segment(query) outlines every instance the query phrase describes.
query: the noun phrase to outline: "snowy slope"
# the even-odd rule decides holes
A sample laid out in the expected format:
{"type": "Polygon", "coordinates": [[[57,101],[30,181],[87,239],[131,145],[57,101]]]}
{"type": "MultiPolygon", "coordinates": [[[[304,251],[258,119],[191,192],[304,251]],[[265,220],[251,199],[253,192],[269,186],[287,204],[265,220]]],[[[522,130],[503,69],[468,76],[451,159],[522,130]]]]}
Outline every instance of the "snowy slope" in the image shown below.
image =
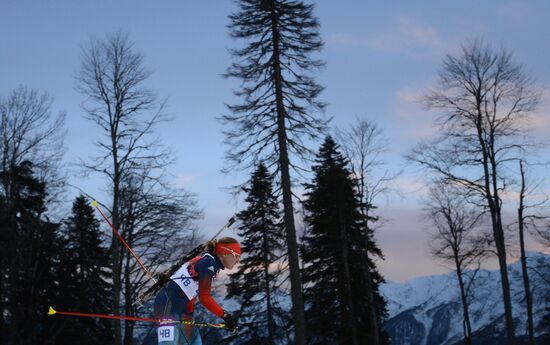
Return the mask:
{"type": "MultiPolygon", "coordinates": [[[[416,278],[404,283],[386,283],[381,287],[381,291],[388,301],[389,318],[385,328],[392,337],[392,345],[402,344],[421,345],[444,344],[454,344],[460,341],[463,335],[462,308],[456,276],[454,273],[444,275],[416,278]]],[[[473,286],[473,300],[470,310],[472,329],[477,343],[497,344],[504,337],[503,318],[504,311],[501,295],[500,275],[498,271],[479,270],[473,286]]],[[[538,327],[544,315],[549,313],[550,303],[550,287],[547,281],[550,277],[550,255],[539,253],[529,253],[528,263],[534,302],[534,315],[536,335],[541,336],[542,330],[538,327]]],[[[525,335],[527,319],[525,309],[523,286],[520,261],[508,266],[513,304],[513,313],[517,336],[525,335]]]]}

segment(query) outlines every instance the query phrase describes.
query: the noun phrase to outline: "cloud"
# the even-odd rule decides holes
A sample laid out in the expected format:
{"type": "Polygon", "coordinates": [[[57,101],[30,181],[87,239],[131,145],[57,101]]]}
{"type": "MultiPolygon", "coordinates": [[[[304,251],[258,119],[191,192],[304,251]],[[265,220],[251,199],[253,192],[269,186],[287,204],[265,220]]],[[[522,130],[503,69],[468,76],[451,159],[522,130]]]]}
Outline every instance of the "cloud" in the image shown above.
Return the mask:
{"type": "Polygon", "coordinates": [[[396,178],[394,182],[399,191],[405,194],[413,194],[417,196],[426,195],[427,187],[424,181],[418,178],[414,178],[401,176],[401,177],[396,178]]]}
{"type": "Polygon", "coordinates": [[[193,180],[194,182],[195,178],[194,176],[185,175],[181,175],[181,176],[176,177],[175,181],[175,185],[178,187],[186,187],[190,185],[193,180]]]}
{"type": "Polygon", "coordinates": [[[336,33],[328,36],[327,41],[328,44],[347,48],[364,47],[383,52],[402,53],[417,58],[427,58],[440,57],[445,51],[445,45],[438,30],[435,27],[421,23],[417,20],[408,16],[400,16],[392,21],[390,25],[386,30],[370,34],[359,35],[341,32],[336,33]]]}
{"type": "Polygon", "coordinates": [[[378,33],[370,38],[369,43],[371,48],[383,51],[392,52],[401,52],[416,57],[440,56],[444,51],[442,40],[438,31],[435,27],[422,24],[410,17],[400,16],[396,21],[390,30],[378,33]]]}
{"type": "Polygon", "coordinates": [[[509,2],[502,3],[497,9],[496,13],[502,17],[507,20],[512,20],[516,22],[523,22],[527,20],[531,14],[532,10],[525,1],[507,1],[509,2]]]}
{"type": "Polygon", "coordinates": [[[378,263],[381,273],[388,279],[395,281],[404,281],[414,277],[439,273],[448,272],[448,269],[441,267],[440,263],[434,260],[429,253],[429,248],[428,244],[429,238],[428,229],[430,225],[426,223],[422,216],[422,211],[419,209],[393,207],[384,209],[382,215],[386,219],[390,219],[381,228],[376,231],[376,239],[385,256],[385,260],[378,263]]]}
{"type": "MultiPolygon", "coordinates": [[[[393,119],[392,126],[402,133],[403,138],[415,140],[424,140],[433,138],[438,134],[439,128],[435,123],[436,118],[441,114],[441,110],[427,110],[422,103],[422,99],[426,91],[430,89],[435,88],[436,80],[434,79],[421,84],[417,87],[406,87],[396,91],[394,95],[393,103],[391,107],[390,115],[393,119]]],[[[539,106],[525,118],[524,125],[528,128],[532,129],[532,134],[536,140],[548,143],[550,136],[550,89],[543,89],[539,106]]],[[[549,148],[543,149],[542,154],[547,155],[549,148]]]]}
{"type": "Polygon", "coordinates": [[[345,33],[340,32],[333,34],[327,36],[326,40],[329,45],[339,46],[351,48],[349,47],[358,47],[367,45],[368,41],[366,37],[345,33]]]}
{"type": "MultiPolygon", "coordinates": [[[[423,215],[423,211],[419,208],[388,207],[382,210],[382,217],[389,220],[376,230],[375,238],[386,259],[377,261],[379,271],[388,279],[392,281],[403,282],[415,277],[452,272],[452,267],[447,266],[442,262],[434,258],[430,253],[430,233],[432,225],[423,215]]],[[[549,250],[529,236],[526,245],[529,250],[534,251],[548,252],[549,250]]],[[[482,266],[488,269],[494,269],[498,268],[498,262],[493,259],[487,259],[482,266]]],[[[517,260],[517,250],[510,250],[507,261],[511,263],[517,260]]]]}
{"type": "Polygon", "coordinates": [[[419,89],[415,89],[407,88],[399,90],[395,93],[394,102],[392,109],[392,115],[397,118],[395,122],[401,129],[404,133],[405,137],[416,140],[423,139],[427,139],[433,137],[437,132],[437,128],[434,124],[436,113],[426,110],[421,103],[426,87],[419,89]]]}
{"type": "Polygon", "coordinates": [[[541,101],[537,109],[531,114],[530,118],[531,122],[531,126],[534,130],[536,135],[543,137],[546,141],[550,133],[550,90],[544,89],[541,95],[541,101]]]}
{"type": "Polygon", "coordinates": [[[420,104],[423,98],[423,93],[417,90],[405,89],[406,90],[401,90],[397,92],[397,97],[400,101],[408,103],[415,103],[420,104]]]}

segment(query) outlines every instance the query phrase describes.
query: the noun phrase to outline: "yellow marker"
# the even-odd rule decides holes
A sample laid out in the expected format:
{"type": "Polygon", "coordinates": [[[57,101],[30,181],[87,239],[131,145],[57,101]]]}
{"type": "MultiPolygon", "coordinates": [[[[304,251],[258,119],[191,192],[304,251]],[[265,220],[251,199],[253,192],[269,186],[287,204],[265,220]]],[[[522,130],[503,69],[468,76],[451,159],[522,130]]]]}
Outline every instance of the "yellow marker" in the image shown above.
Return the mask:
{"type": "Polygon", "coordinates": [[[56,314],[56,311],[50,306],[49,308],[48,315],[51,315],[56,314]]]}
{"type": "Polygon", "coordinates": [[[97,202],[95,199],[92,203],[93,206],[96,207],[97,207],[97,202]]]}

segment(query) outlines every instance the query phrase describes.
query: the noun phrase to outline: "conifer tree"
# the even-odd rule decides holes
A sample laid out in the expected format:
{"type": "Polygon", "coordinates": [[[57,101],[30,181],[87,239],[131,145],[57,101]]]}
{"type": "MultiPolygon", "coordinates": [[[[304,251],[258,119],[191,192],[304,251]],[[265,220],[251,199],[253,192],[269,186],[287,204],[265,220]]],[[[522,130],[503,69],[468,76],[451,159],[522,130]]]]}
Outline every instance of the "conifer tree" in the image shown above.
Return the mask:
{"type": "MultiPolygon", "coordinates": [[[[64,229],[65,233],[63,255],[61,265],[63,272],[63,295],[59,295],[56,305],[61,309],[70,310],[78,306],[78,310],[82,312],[106,314],[110,313],[111,297],[110,285],[107,281],[109,273],[109,262],[108,249],[102,246],[103,240],[100,230],[100,222],[94,215],[94,210],[85,197],[81,195],[75,199],[73,203],[71,216],[66,220],[64,229]]],[[[81,344],[111,343],[113,341],[111,323],[105,320],[79,319],[59,330],[57,338],[59,344],[65,343],[70,344],[76,343],[81,344]]]]}
{"type": "Polygon", "coordinates": [[[248,204],[246,209],[236,215],[241,223],[239,234],[242,238],[243,250],[246,254],[241,261],[238,272],[230,275],[230,281],[227,298],[239,296],[241,300],[241,309],[239,315],[241,322],[239,337],[239,344],[247,345],[258,344],[274,345],[283,343],[285,338],[284,329],[284,313],[278,305],[278,299],[280,292],[278,285],[281,271],[277,268],[279,260],[284,251],[284,237],[282,233],[282,227],[281,216],[276,196],[273,191],[273,180],[265,166],[261,163],[252,175],[248,187],[243,188],[247,195],[245,200],[248,204]]]}
{"type": "MultiPolygon", "coordinates": [[[[365,281],[362,273],[364,252],[368,250],[373,252],[379,250],[371,242],[371,248],[366,248],[363,234],[364,228],[354,181],[347,167],[347,162],[338,150],[338,146],[331,137],[327,137],[317,156],[316,165],[312,167],[314,178],[311,184],[306,184],[306,200],[304,201],[306,232],[303,238],[302,253],[305,265],[303,270],[304,298],[307,306],[306,315],[310,337],[310,344],[320,344],[333,343],[358,345],[369,343],[368,301],[365,291],[365,281]]],[[[374,263],[370,260],[369,265],[377,306],[378,317],[382,322],[385,315],[384,301],[377,290],[382,279],[377,271],[374,263]]]]}
{"type": "Polygon", "coordinates": [[[43,218],[43,214],[46,210],[45,202],[46,196],[46,184],[38,180],[33,171],[33,163],[29,161],[24,161],[9,171],[0,171],[0,180],[8,174],[12,180],[12,206],[4,216],[6,221],[2,226],[3,233],[2,242],[2,248],[8,254],[7,267],[2,267],[2,274],[7,278],[2,285],[5,308],[5,314],[6,323],[2,336],[2,340],[9,344],[29,344],[48,343],[51,339],[45,311],[52,302],[59,287],[59,277],[56,273],[56,268],[59,261],[59,225],[43,218]]]}
{"type": "Polygon", "coordinates": [[[291,170],[297,168],[296,159],[304,159],[310,152],[304,140],[316,139],[326,128],[326,122],[317,115],[326,105],[317,98],[324,88],[314,80],[312,73],[324,65],[322,61],[315,59],[315,54],[324,46],[319,34],[319,20],[313,15],[314,6],[303,1],[289,0],[238,0],[239,11],[229,16],[231,37],[242,40],[244,47],[232,51],[235,61],[224,76],[240,79],[242,87],[234,93],[243,100],[239,103],[229,106],[230,114],[221,117],[222,122],[229,127],[225,131],[227,143],[230,147],[226,155],[231,164],[226,170],[236,168],[253,168],[262,160],[270,171],[277,171],[279,185],[282,193],[284,232],[286,236],[296,345],[306,345],[306,337],[302,291],[291,185],[291,170]]]}

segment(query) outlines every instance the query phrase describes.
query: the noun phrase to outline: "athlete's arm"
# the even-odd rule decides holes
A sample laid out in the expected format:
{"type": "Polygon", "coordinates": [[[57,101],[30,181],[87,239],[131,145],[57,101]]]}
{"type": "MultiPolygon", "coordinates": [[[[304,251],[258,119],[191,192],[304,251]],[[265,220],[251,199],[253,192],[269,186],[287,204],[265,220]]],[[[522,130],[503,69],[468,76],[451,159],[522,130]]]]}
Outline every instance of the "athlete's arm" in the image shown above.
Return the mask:
{"type": "Polygon", "coordinates": [[[201,304],[216,316],[221,317],[225,314],[223,310],[214,299],[211,294],[212,277],[205,276],[204,278],[199,278],[199,290],[198,297],[201,304]]]}
{"type": "Polygon", "coordinates": [[[215,315],[219,317],[223,317],[224,311],[214,299],[211,294],[212,281],[215,274],[214,270],[215,262],[213,258],[206,256],[195,265],[195,269],[199,275],[199,285],[198,298],[201,304],[207,309],[215,315]]]}

